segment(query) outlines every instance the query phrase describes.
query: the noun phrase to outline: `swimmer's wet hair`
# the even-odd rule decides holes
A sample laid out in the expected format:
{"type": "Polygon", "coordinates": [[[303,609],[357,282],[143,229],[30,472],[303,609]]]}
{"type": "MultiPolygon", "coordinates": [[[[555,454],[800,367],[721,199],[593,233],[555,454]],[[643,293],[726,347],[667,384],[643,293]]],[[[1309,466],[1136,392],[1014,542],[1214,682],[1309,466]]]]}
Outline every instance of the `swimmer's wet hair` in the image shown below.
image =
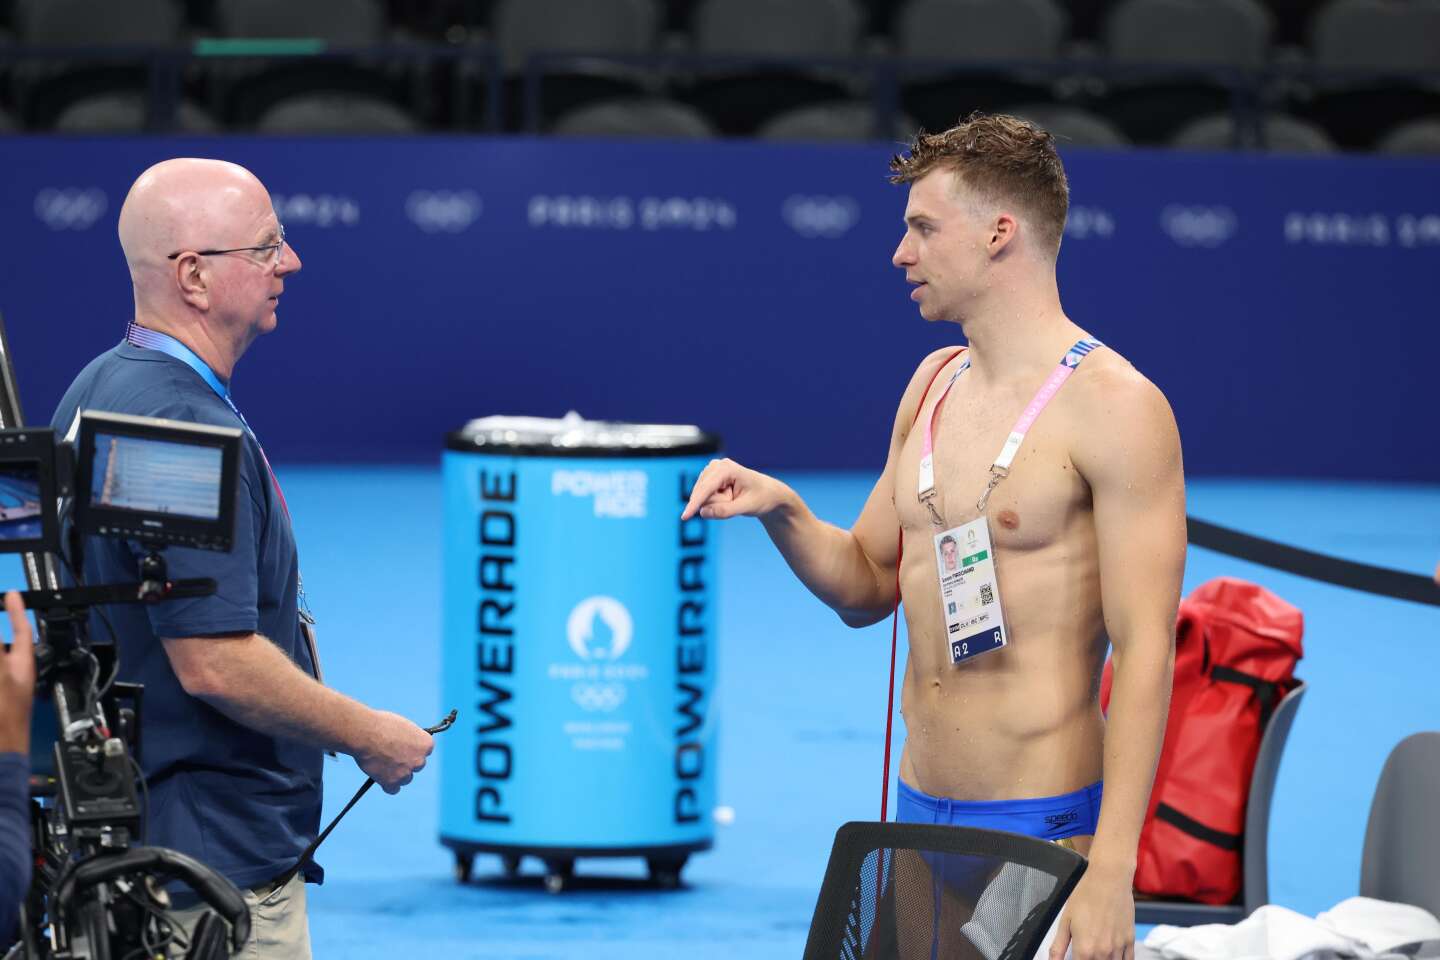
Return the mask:
{"type": "Polygon", "coordinates": [[[931,135],[920,129],[906,154],[893,156],[890,163],[892,184],[913,183],[939,167],[956,172],[960,181],[986,199],[1013,202],[1030,215],[1040,246],[1054,254],[1058,252],[1068,212],[1068,181],[1052,135],[1031,122],[1013,116],[975,112],[947,131],[931,135]]]}

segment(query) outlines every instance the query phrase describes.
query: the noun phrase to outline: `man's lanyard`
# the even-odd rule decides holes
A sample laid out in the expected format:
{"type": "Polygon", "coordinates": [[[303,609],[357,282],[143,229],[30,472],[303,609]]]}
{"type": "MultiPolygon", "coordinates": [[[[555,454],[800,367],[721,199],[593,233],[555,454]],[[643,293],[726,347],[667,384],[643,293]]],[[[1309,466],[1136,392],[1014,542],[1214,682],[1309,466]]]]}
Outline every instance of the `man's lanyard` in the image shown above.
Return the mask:
{"type": "MultiPolygon", "coordinates": [[[[127,327],[126,342],[135,347],[162,352],[185,363],[229,406],[259,450],[286,518],[290,520],[288,505],[279,481],[264,452],[263,447],[232,399],[228,385],[190,348],[170,335],[141,326],[132,321],[127,327]]],[[[298,607],[302,621],[308,626],[313,626],[316,621],[310,612],[301,577],[297,574],[298,607]]],[[[322,677],[318,653],[312,636],[307,635],[317,680],[322,677]]]]}
{"type": "Polygon", "coordinates": [[[233,411],[250,437],[257,445],[285,514],[289,518],[288,505],[278,480],[256,436],[232,399],[229,387],[198,355],[182,342],[167,334],[138,325],[132,321],[127,328],[126,341],[132,346],[162,352],[183,362],[198,374],[205,382],[233,411]]]}
{"type": "MultiPolygon", "coordinates": [[[[989,481],[976,506],[980,513],[984,512],[991,492],[1006,477],[1027,433],[1038,417],[1085,356],[1103,344],[1095,338],[1085,338],[1078,341],[1064,356],[1020,416],[991,466],[989,481]]],[[[933,523],[943,528],[946,524],[933,503],[936,495],[934,472],[934,421],[941,405],[951,386],[971,366],[968,354],[943,387],[924,427],[922,451],[918,477],[918,499],[928,508],[933,523]]]]}

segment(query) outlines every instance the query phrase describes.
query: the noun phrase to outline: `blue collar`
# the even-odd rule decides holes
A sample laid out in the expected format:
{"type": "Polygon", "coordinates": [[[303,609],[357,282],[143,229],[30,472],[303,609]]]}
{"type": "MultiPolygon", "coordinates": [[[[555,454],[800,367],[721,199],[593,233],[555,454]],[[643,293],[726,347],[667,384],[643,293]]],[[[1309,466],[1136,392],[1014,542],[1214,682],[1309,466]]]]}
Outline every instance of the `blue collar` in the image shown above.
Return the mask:
{"type": "Polygon", "coordinates": [[[132,321],[127,328],[126,341],[131,345],[145,349],[157,350],[182,361],[194,370],[211,388],[220,397],[233,407],[229,387],[196,353],[183,343],[170,335],[141,326],[132,321]]]}

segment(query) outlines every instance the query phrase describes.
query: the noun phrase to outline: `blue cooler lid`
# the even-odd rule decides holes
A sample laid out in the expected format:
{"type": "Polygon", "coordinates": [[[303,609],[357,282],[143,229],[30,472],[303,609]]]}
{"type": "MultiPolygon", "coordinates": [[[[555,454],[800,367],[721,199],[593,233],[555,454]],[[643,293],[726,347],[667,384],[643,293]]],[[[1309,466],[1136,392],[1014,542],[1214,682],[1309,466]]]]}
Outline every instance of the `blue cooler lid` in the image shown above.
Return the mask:
{"type": "Polygon", "coordinates": [[[475,419],[447,436],[446,448],[462,452],[583,458],[606,457],[666,457],[711,454],[720,450],[720,437],[692,425],[644,424],[588,420],[573,411],[560,419],[517,416],[492,416],[475,419]]]}

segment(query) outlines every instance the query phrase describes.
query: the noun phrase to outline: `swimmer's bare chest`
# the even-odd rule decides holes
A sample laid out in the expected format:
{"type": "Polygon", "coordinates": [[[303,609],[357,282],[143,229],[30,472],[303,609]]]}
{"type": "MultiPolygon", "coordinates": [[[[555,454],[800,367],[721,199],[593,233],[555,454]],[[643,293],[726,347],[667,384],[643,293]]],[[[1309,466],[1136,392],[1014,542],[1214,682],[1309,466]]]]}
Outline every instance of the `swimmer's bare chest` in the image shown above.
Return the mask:
{"type": "MultiPolygon", "coordinates": [[[[950,390],[935,421],[936,506],[945,524],[937,527],[916,494],[923,425],[913,428],[897,463],[895,501],[904,536],[901,582],[910,643],[902,700],[908,739],[901,775],[926,792],[963,799],[993,799],[1063,793],[1098,779],[1102,727],[1095,699],[1105,645],[1099,586],[1099,562],[1089,487],[1070,459],[1075,430],[1084,428],[1062,389],[1030,430],[1009,474],[990,495],[987,511],[1009,638],[1007,647],[954,666],[950,663],[936,569],[934,535],[979,517],[977,502],[989,480],[990,466],[1029,396],[986,392],[966,383],[967,371],[950,390]]],[[[933,408],[942,378],[921,412],[922,423],[933,408]]]]}

